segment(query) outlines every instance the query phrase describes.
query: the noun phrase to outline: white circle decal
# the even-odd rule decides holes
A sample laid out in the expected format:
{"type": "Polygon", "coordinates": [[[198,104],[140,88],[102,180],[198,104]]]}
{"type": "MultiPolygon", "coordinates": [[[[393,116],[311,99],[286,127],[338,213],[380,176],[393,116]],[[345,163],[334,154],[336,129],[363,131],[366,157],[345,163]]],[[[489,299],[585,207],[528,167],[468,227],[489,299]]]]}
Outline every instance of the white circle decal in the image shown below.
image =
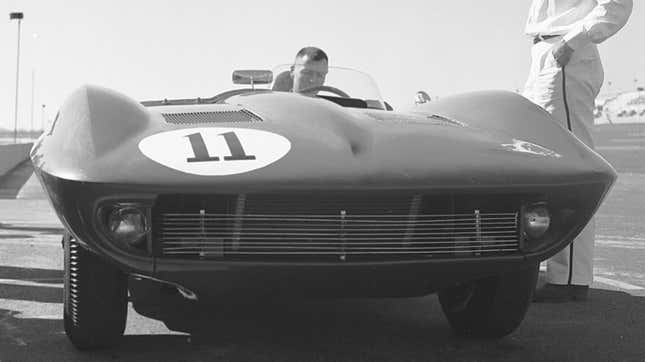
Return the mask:
{"type": "Polygon", "coordinates": [[[170,168],[187,173],[206,176],[218,176],[238,174],[262,168],[280,159],[288,153],[291,147],[290,141],[283,136],[266,131],[241,128],[221,128],[217,127],[207,128],[184,129],[164,132],[147,137],[139,142],[139,148],[143,154],[152,160],[170,168]]]}

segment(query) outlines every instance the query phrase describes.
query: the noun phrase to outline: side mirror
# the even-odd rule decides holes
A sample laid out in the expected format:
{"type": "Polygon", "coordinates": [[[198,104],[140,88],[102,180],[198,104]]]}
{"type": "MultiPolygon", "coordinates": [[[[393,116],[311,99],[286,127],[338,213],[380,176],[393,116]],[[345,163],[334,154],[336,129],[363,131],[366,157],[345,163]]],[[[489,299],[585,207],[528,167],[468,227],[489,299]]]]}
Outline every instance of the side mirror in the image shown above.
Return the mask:
{"type": "Polygon", "coordinates": [[[415,104],[422,104],[427,103],[431,101],[431,97],[424,91],[418,91],[415,96],[415,104]]]}
{"type": "Polygon", "coordinates": [[[234,84],[250,84],[252,88],[257,84],[270,84],[273,80],[273,75],[272,71],[268,70],[235,70],[232,75],[232,79],[234,84]]]}

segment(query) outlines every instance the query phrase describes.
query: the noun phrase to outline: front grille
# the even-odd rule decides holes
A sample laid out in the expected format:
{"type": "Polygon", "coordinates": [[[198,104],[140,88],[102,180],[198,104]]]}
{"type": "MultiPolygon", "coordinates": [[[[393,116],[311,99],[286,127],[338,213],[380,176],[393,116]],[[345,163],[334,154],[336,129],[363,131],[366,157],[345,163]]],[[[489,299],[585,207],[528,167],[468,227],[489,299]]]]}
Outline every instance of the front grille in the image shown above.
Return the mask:
{"type": "Polygon", "coordinates": [[[518,212],[520,206],[508,201],[493,203],[496,207],[490,207],[490,201],[476,202],[470,197],[407,195],[378,196],[374,195],[279,195],[241,195],[192,197],[172,196],[161,197],[155,208],[153,233],[161,256],[166,257],[199,259],[310,260],[368,260],[415,259],[451,257],[473,257],[513,253],[519,251],[518,212]]]}
{"type": "Polygon", "coordinates": [[[164,113],[162,114],[166,122],[176,124],[189,124],[212,123],[228,123],[251,122],[261,122],[262,120],[259,116],[245,109],[237,109],[235,110],[227,110],[203,112],[164,113]]]}

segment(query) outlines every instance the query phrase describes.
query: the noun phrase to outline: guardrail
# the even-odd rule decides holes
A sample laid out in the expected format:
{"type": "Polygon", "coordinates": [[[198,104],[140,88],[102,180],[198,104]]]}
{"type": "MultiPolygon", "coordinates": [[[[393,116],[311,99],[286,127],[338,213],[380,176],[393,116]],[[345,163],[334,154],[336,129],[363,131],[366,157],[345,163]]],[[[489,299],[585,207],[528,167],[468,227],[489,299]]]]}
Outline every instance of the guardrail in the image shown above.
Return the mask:
{"type": "Polygon", "coordinates": [[[0,145],[0,177],[2,177],[16,167],[29,158],[29,152],[33,144],[34,143],[25,143],[21,144],[16,144],[0,145]]]}

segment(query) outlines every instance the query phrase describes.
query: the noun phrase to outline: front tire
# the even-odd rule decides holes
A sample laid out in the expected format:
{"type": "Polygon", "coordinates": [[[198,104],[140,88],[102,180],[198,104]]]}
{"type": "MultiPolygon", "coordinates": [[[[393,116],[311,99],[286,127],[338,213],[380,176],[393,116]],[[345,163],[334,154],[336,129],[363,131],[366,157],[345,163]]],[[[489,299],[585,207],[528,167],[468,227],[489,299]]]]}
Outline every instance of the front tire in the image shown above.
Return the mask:
{"type": "Polygon", "coordinates": [[[99,257],[83,248],[74,238],[66,234],[63,238],[64,254],[64,326],[66,334],[76,348],[83,350],[113,346],[119,342],[124,333],[127,314],[127,276],[116,268],[100,259],[99,257]]]}
{"type": "Polygon", "coordinates": [[[447,288],[439,292],[439,300],[445,315],[456,334],[462,337],[479,338],[501,338],[513,332],[519,325],[527,312],[537,280],[539,263],[518,271],[474,281],[447,288]]]}

